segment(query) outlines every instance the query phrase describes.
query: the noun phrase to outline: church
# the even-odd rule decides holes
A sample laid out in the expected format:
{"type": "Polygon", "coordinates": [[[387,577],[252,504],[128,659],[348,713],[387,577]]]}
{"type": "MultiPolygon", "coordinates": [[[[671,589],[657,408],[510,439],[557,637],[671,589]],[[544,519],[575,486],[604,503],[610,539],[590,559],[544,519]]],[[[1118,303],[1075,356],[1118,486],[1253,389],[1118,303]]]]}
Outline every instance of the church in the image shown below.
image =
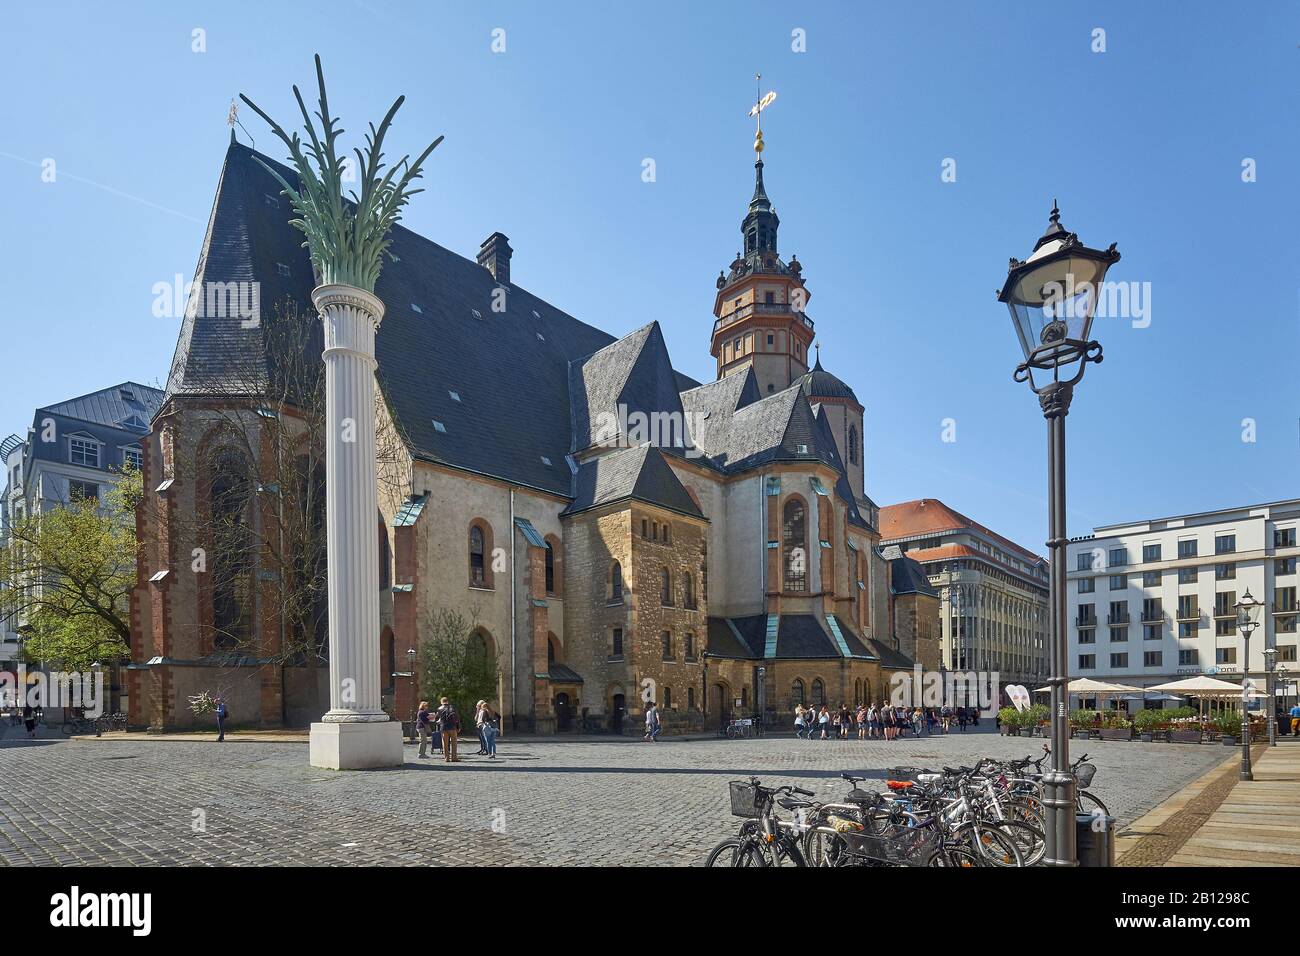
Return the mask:
{"type": "MultiPolygon", "coordinates": [[[[709,346],[717,378],[702,384],[675,370],[657,321],[616,339],[512,283],[510,241],[495,231],[470,260],[398,225],[376,291],[386,310],[377,334],[375,396],[384,460],[379,463],[380,680],[385,710],[401,721],[414,714],[416,653],[437,614],[453,612],[467,623],[466,640],[498,662],[495,706],[509,731],[637,733],[646,700],[658,701],[667,733],[716,729],[732,718],[762,714],[765,724],[785,727],[795,706],[885,700],[892,672],[938,667],[938,598],[916,562],[880,546],[879,514],[864,485],[864,407],[851,387],[821,365],[801,262],[779,253],[780,220],[767,192],[759,133],[751,199],[741,221],[742,251],[717,275],[709,346]]],[[[309,419],[272,387],[286,363],[273,347],[279,323],[303,323],[308,364],[319,364],[319,323],[310,306],[314,270],[268,164],[294,183],[293,171],[233,140],[226,153],[163,401],[142,444],[146,495],[137,515],[140,557],[132,603],[131,723],[161,730],[194,726],[190,700],[204,693],[224,695],[239,726],[304,726],[329,708],[324,607],[306,628],[321,637],[304,653],[284,595],[286,569],[266,560],[284,503],[275,438],[309,419]],[[257,318],[194,305],[197,297],[252,288],[261,304],[257,318]],[[238,560],[208,558],[216,535],[242,544],[238,560]]]]}

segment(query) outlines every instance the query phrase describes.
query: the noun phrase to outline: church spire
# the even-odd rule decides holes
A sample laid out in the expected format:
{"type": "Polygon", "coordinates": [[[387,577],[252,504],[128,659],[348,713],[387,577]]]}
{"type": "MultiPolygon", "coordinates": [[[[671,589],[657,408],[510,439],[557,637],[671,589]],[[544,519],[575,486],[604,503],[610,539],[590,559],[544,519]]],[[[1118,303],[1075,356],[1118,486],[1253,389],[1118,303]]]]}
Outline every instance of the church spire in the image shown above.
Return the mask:
{"type": "Polygon", "coordinates": [[[776,254],[779,220],[766,193],[763,178],[764,165],[762,156],[765,146],[761,125],[762,113],[776,98],[775,90],[761,96],[761,74],[756,74],[756,101],[749,114],[756,118],[756,129],[753,147],[756,155],[755,170],[755,190],[749,205],[748,213],[742,222],[742,233],[746,258],[754,256],[761,258],[766,254],[776,254]]]}

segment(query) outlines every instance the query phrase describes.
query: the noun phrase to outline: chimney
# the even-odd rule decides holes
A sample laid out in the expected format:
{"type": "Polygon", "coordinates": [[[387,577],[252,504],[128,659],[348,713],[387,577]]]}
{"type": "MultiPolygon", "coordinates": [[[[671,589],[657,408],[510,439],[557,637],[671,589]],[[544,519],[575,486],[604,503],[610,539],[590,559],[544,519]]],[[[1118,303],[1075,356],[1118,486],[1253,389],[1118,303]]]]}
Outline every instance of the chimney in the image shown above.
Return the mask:
{"type": "Polygon", "coordinates": [[[503,285],[510,285],[510,262],[512,251],[507,237],[502,232],[495,232],[482,243],[477,256],[477,262],[491,272],[497,282],[503,285]]]}

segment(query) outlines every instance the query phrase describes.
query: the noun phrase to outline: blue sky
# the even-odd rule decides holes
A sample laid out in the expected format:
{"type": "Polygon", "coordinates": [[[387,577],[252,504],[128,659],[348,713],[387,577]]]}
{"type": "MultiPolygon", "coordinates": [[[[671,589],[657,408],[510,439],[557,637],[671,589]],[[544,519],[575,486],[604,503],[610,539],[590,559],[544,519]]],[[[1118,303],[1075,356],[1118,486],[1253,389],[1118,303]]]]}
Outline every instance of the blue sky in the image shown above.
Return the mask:
{"type": "MultiPolygon", "coordinates": [[[[244,91],[287,124],[295,116],[289,86],[313,87],[312,53],[322,53],[333,106],[353,134],[406,93],[390,147],[414,151],[445,133],[405,224],[468,257],[494,229],[511,237],[514,281],[582,319],[619,335],[657,318],[679,369],[702,380],[713,377],[708,345],[715,276],[733,257],[752,184],[753,73],[780,95],[765,119],[767,188],[781,217],[781,250],[803,262],[825,365],[852,384],[866,407],[867,491],[880,503],[935,496],[1036,551],[1045,539],[1045,428],[1032,393],[1010,380],[1019,353],[1005,309],[993,299],[1011,256],[1027,256],[1057,196],[1065,225],[1094,247],[1118,241],[1123,257],[1109,278],[1150,284],[1150,325],[1098,320],[1106,357],[1078,388],[1069,422],[1070,533],[1100,524],[1294,496],[1300,493],[1300,285],[1296,274],[1298,9],[1294,4],[766,3],[252,3],[9,4],[3,14],[0,275],[6,297],[0,431],[23,431],[37,407],[127,379],[160,384],[172,358],[177,320],[153,316],[154,284],[192,274],[229,132],[224,120],[231,97],[244,91]],[[492,29],[505,29],[505,53],[491,52],[492,29]],[[956,160],[956,182],[941,182],[941,163],[956,160]],[[656,182],[641,181],[643,159],[655,159],[656,182]],[[55,159],[56,182],[41,182],[44,159],[55,159]],[[791,50],[794,29],[806,31],[806,53],[791,50]],[[1092,52],[1094,28],[1105,29],[1105,53],[1092,52]],[[1244,418],[1255,420],[1256,442],[1242,442],[1244,418]],[[944,419],[955,419],[956,442],[942,442],[944,419]],[[206,52],[192,52],[194,29],[205,30],[206,52]],[[1257,181],[1242,182],[1244,159],[1254,159],[1257,181]]],[[[268,129],[246,108],[240,117],[260,148],[281,156],[268,129]]]]}

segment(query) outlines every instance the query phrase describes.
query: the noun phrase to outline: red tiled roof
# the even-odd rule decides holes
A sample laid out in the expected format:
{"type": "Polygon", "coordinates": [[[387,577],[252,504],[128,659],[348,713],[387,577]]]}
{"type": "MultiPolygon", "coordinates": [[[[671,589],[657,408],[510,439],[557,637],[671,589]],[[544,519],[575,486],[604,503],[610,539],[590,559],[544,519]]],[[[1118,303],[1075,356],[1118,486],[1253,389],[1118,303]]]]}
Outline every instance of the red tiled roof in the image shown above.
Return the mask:
{"type": "MultiPolygon", "coordinates": [[[[879,509],[879,526],[882,542],[908,537],[969,529],[983,533],[1026,560],[1034,562],[1044,559],[935,499],[919,499],[899,504],[884,506],[879,509]]],[[[910,556],[920,560],[935,560],[917,555],[946,549],[941,548],[920,552],[908,552],[910,556]]],[[[972,554],[980,554],[967,548],[972,554]]]]}

